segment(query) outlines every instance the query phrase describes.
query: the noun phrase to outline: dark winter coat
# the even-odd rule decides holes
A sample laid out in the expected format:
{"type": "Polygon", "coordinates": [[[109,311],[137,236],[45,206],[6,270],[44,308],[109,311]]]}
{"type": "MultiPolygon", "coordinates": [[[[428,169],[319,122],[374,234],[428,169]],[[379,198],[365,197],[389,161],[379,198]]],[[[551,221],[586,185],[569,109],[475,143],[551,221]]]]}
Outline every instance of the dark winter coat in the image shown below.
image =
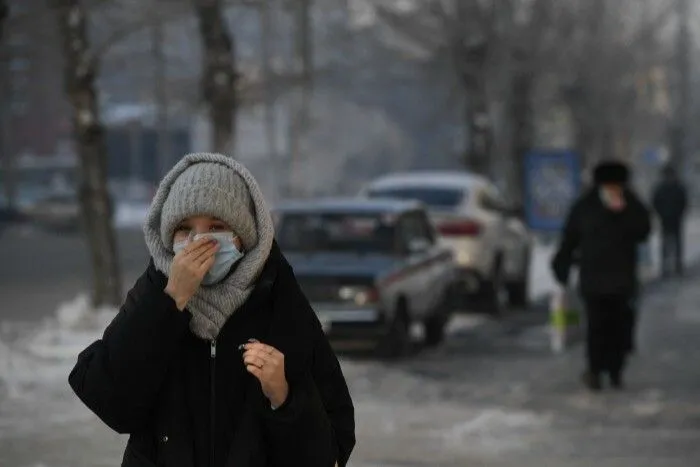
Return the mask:
{"type": "Polygon", "coordinates": [[[173,300],[163,292],[167,278],[151,264],[129,293],[123,306],[102,337],[82,352],[69,378],[70,385],[81,400],[109,426],[117,432],[130,434],[122,467],[282,467],[331,467],[337,461],[340,466],[345,465],[354,446],[354,409],[341,368],[312,309],[300,289],[289,265],[275,244],[254,291],[244,305],[231,316],[214,344],[195,337],[188,328],[190,313],[178,311],[173,300]],[[273,411],[262,393],[259,382],[245,370],[239,345],[253,337],[276,348],[285,355],[285,370],[290,389],[289,397],[283,406],[273,411]]]}
{"type": "Polygon", "coordinates": [[[620,212],[615,212],[605,207],[595,188],[581,197],[573,206],[568,216],[559,249],[552,262],[552,269],[558,282],[566,285],[572,264],[576,261],[579,268],[579,281],[582,294],[590,296],[605,295],[618,295],[633,296],[637,288],[638,245],[648,238],[651,228],[649,211],[637,197],[629,190],[625,192],[626,208],[620,212]]]}
{"type": "Polygon", "coordinates": [[[685,188],[681,182],[675,179],[666,179],[659,184],[656,188],[653,195],[653,206],[660,219],[663,226],[666,230],[674,230],[679,228],[687,208],[687,193],[685,188]]]}

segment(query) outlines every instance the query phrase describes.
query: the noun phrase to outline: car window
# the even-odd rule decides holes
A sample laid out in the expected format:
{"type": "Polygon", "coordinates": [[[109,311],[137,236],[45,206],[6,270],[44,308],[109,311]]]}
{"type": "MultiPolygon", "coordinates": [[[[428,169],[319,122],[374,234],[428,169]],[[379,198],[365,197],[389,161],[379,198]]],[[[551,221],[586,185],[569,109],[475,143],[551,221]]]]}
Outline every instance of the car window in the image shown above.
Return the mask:
{"type": "Polygon", "coordinates": [[[358,253],[378,253],[393,254],[396,250],[396,220],[391,216],[373,213],[369,214],[341,213],[278,213],[277,230],[277,241],[282,249],[289,252],[335,252],[358,253]]]}
{"type": "Polygon", "coordinates": [[[436,210],[451,210],[456,208],[467,200],[468,194],[466,189],[435,187],[392,187],[390,188],[376,188],[368,190],[368,197],[373,198],[387,198],[407,200],[416,200],[423,203],[430,208],[436,210]]]}
{"type": "Polygon", "coordinates": [[[407,251],[412,242],[417,240],[425,242],[429,245],[434,244],[434,238],[431,227],[426,222],[425,216],[418,212],[412,212],[403,215],[399,223],[399,239],[402,251],[407,251]]]}
{"type": "Polygon", "coordinates": [[[482,208],[489,211],[496,212],[502,212],[505,208],[505,202],[499,191],[495,187],[491,186],[483,190],[482,194],[480,199],[482,208]]]}
{"type": "Polygon", "coordinates": [[[419,217],[422,228],[424,233],[424,237],[431,245],[435,244],[436,240],[436,235],[434,227],[427,215],[423,210],[416,215],[419,217]]]}

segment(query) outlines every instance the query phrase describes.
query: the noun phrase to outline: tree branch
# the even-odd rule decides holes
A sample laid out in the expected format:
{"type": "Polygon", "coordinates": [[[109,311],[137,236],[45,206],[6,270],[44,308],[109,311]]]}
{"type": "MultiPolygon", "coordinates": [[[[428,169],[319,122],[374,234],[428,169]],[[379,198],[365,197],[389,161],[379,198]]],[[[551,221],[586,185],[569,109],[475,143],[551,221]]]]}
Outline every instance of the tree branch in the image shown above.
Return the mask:
{"type": "Polygon", "coordinates": [[[9,7],[6,0],[0,0],[0,38],[1,40],[4,30],[4,26],[9,15],[9,7]]]}

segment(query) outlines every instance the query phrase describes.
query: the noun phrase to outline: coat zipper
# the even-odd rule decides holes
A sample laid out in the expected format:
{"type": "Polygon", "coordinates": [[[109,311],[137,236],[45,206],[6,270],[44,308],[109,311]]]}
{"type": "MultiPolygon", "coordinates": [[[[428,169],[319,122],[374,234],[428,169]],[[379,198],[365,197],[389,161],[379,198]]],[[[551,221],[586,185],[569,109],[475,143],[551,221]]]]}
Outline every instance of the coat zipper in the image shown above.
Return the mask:
{"type": "Polygon", "coordinates": [[[216,406],[216,385],[215,387],[216,379],[216,339],[210,341],[210,444],[210,466],[213,467],[215,460],[215,446],[216,438],[215,440],[216,420],[215,414],[216,406]]]}

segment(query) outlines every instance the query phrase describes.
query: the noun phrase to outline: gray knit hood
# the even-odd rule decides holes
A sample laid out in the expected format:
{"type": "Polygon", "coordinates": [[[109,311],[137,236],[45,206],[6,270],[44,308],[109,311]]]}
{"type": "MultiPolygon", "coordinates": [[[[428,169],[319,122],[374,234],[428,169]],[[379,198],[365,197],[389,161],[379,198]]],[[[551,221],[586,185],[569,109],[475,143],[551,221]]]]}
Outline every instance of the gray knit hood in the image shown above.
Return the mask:
{"type": "Polygon", "coordinates": [[[244,239],[245,255],[222,282],[209,286],[202,286],[192,298],[187,306],[193,317],[190,323],[191,331],[200,338],[211,340],[216,338],[228,319],[249,297],[270,253],[274,236],[273,222],[262,193],[255,179],[246,168],[232,158],[220,154],[206,153],[187,154],[162,180],[151,204],[144,227],[145,239],[156,268],[168,277],[174,256],[172,245],[172,232],[174,223],[178,223],[191,215],[211,215],[220,218],[230,224],[234,231],[239,230],[249,232],[240,238],[244,239]],[[169,208],[164,214],[164,206],[170,207],[174,195],[182,199],[175,216],[169,208]],[[198,180],[199,174],[217,175],[218,186],[210,180],[198,180]],[[188,183],[181,183],[185,177],[188,183]],[[172,189],[179,192],[171,194],[172,189]]]}

